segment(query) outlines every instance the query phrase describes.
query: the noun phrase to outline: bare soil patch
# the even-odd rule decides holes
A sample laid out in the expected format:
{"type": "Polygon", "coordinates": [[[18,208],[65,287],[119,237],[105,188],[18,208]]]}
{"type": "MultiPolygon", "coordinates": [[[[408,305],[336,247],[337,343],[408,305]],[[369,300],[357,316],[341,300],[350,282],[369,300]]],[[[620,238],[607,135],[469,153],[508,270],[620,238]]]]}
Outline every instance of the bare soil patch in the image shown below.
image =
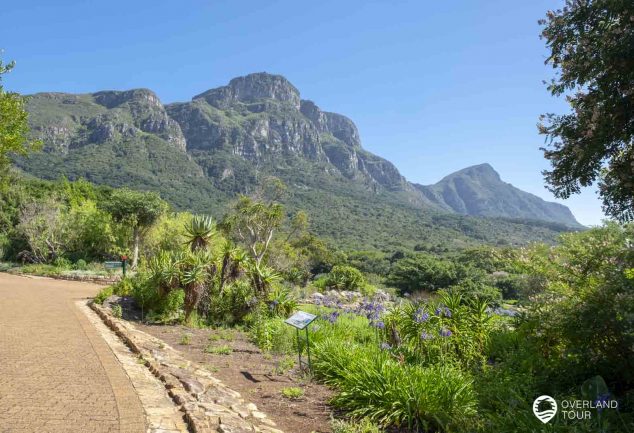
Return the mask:
{"type": "Polygon", "coordinates": [[[185,358],[199,363],[207,367],[214,375],[228,386],[242,394],[245,399],[254,403],[273,420],[277,423],[280,429],[288,433],[331,433],[330,422],[332,410],[327,403],[333,392],[325,386],[310,381],[300,373],[297,367],[297,357],[273,355],[264,353],[248,340],[245,333],[235,329],[194,329],[179,325],[155,325],[145,324],[135,321],[135,326],[139,329],[161,339],[181,352],[185,358]],[[296,399],[285,398],[282,393],[285,388],[301,388],[304,395],[296,399]]]}

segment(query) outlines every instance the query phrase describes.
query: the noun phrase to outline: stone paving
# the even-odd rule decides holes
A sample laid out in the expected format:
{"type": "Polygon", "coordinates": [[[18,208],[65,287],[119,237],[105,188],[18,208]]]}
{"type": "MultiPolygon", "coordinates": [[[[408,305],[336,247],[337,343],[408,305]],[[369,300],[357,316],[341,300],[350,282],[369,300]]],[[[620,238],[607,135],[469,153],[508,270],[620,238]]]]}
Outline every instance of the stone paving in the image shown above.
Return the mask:
{"type": "Polygon", "coordinates": [[[0,274],[0,433],[142,433],[146,431],[145,416],[141,402],[129,378],[108,346],[88,319],[74,304],[76,300],[95,295],[100,287],[93,284],[0,274]]]}
{"type": "Polygon", "coordinates": [[[113,333],[87,304],[86,301],[77,301],[76,305],[81,310],[107,343],[126,372],[140,398],[146,417],[147,433],[187,433],[188,429],[182,414],[169,396],[162,382],[151,373],[137,355],[132,352],[121,340],[118,336],[113,333]]]}

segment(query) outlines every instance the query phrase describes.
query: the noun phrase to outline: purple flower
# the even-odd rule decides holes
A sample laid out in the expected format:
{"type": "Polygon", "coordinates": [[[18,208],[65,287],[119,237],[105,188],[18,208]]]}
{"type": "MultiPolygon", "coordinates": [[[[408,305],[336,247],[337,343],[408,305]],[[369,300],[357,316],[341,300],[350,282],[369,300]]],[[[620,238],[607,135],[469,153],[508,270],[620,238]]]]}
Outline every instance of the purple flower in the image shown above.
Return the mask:
{"type": "Polygon", "coordinates": [[[436,308],[435,311],[435,315],[438,316],[441,314],[441,310],[440,308],[436,308]]]}
{"type": "Polygon", "coordinates": [[[430,316],[429,313],[423,311],[425,310],[422,309],[418,309],[414,316],[414,321],[418,323],[422,323],[427,322],[430,316]]]}
{"type": "Polygon", "coordinates": [[[443,337],[449,337],[453,334],[452,333],[449,329],[443,328],[442,330],[441,328],[440,335],[443,337]]]}
{"type": "Polygon", "coordinates": [[[422,340],[430,340],[434,338],[433,335],[430,334],[424,331],[423,331],[420,336],[422,340]]]}
{"type": "Polygon", "coordinates": [[[334,324],[337,320],[340,313],[336,311],[334,312],[332,312],[328,317],[327,315],[327,319],[330,323],[334,324]]]}
{"type": "Polygon", "coordinates": [[[444,314],[446,317],[450,318],[452,317],[452,313],[450,309],[447,307],[445,307],[444,310],[444,314]]]}
{"type": "Polygon", "coordinates": [[[373,321],[372,320],[371,325],[379,329],[384,329],[385,327],[385,325],[383,321],[379,320],[377,321],[373,321]]]}
{"type": "Polygon", "coordinates": [[[385,350],[389,350],[393,347],[391,345],[385,342],[382,342],[380,346],[381,350],[387,351],[385,350]]]}

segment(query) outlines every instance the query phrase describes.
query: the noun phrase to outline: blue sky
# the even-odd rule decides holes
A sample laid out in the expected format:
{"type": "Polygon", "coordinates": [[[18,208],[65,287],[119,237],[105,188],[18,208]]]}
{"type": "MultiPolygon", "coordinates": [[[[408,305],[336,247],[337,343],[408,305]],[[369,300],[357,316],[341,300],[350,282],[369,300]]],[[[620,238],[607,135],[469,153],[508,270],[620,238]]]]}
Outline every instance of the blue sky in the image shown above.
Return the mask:
{"type": "MultiPolygon", "coordinates": [[[[154,90],[164,102],[184,101],[207,89],[225,84],[233,77],[259,71],[283,74],[301,91],[303,98],[314,100],[322,109],[346,114],[358,124],[364,147],[392,161],[409,180],[424,184],[432,183],[455,170],[488,161],[508,183],[552,201],[554,197],[545,189],[540,171],[548,167],[539,148],[544,143],[535,126],[541,113],[567,111],[565,103],[550,96],[541,81],[551,78],[554,70],[542,64],[547,53],[536,22],[549,9],[560,7],[564,0],[329,1],[193,1],[76,1],[36,2],[25,0],[3,3],[0,42],[4,60],[16,59],[17,67],[5,80],[6,88],[27,94],[42,91],[91,92],[99,90],[144,87],[154,90]]],[[[583,224],[598,224],[603,216],[593,188],[564,202],[583,224]]]]}

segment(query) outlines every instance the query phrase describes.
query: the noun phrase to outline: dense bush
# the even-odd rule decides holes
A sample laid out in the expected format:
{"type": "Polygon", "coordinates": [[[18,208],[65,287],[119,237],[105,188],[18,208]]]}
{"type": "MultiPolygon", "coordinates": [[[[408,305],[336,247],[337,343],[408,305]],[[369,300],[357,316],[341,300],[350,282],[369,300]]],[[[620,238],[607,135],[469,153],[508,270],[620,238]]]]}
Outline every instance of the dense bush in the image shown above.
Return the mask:
{"type": "Polygon", "coordinates": [[[433,291],[449,287],[458,283],[459,277],[457,266],[454,262],[448,260],[442,259],[423,253],[418,253],[416,255],[404,258],[395,263],[391,270],[387,280],[388,284],[399,289],[403,293],[411,293],[422,290],[433,291]]]}
{"type": "Polygon", "coordinates": [[[365,287],[366,283],[364,276],[359,270],[351,266],[343,265],[335,265],[327,275],[324,283],[326,288],[336,290],[360,291],[365,287]]]}

